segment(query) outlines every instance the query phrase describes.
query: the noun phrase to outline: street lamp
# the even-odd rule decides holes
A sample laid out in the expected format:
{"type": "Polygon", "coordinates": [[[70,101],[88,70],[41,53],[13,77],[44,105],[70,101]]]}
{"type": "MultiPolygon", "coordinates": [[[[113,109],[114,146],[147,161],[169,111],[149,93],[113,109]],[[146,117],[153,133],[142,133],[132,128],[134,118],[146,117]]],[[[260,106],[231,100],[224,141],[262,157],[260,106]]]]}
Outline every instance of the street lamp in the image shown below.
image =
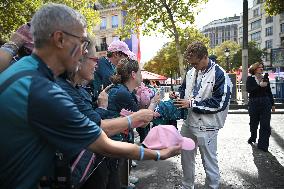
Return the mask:
{"type": "Polygon", "coordinates": [[[229,60],[230,52],[229,48],[226,48],[224,52],[226,57],[226,69],[229,74],[230,69],[229,60]]]}

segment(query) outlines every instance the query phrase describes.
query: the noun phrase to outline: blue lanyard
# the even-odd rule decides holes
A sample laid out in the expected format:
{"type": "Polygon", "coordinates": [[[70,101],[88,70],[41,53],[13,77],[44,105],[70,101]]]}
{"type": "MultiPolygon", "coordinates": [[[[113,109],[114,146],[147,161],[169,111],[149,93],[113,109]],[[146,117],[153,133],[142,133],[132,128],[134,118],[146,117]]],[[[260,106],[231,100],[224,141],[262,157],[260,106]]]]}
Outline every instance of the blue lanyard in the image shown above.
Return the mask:
{"type": "Polygon", "coordinates": [[[193,90],[193,97],[196,97],[198,93],[198,91],[199,91],[201,86],[202,78],[201,78],[199,82],[197,82],[198,76],[198,71],[195,78],[195,82],[193,90]]]}

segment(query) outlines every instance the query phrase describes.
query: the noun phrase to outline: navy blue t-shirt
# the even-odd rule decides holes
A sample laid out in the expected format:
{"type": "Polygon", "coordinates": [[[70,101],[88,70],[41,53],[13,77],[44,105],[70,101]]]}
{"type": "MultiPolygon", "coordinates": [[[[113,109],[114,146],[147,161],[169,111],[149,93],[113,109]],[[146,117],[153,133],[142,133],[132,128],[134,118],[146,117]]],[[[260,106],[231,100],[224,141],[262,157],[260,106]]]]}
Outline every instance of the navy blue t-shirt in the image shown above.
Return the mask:
{"type": "MultiPolygon", "coordinates": [[[[134,93],[129,91],[127,87],[126,86],[121,84],[118,84],[114,86],[108,91],[109,98],[108,96],[108,109],[110,113],[110,116],[113,118],[119,117],[120,115],[121,110],[124,109],[129,110],[135,112],[139,110],[139,109],[136,97],[134,93]]],[[[114,140],[120,140],[122,139],[121,135],[116,135],[111,137],[114,140]]]]}
{"type": "Polygon", "coordinates": [[[70,83],[66,80],[62,78],[58,78],[56,81],[61,88],[63,89],[70,95],[74,102],[77,106],[80,112],[87,116],[90,119],[100,126],[101,122],[101,118],[100,114],[95,111],[92,106],[92,99],[90,95],[85,89],[80,86],[77,86],[75,87],[70,83]]]}
{"type": "Polygon", "coordinates": [[[0,94],[0,126],[0,147],[1,151],[0,156],[0,189],[13,188],[29,189],[36,188],[39,180],[44,175],[48,175],[53,172],[54,158],[56,149],[60,150],[69,157],[72,158],[84,148],[86,148],[100,136],[101,130],[97,125],[80,112],[70,96],[59,86],[55,83],[52,71],[35,55],[22,58],[0,74],[0,86],[6,80],[15,74],[24,70],[34,70],[36,75],[30,76],[25,76],[12,83],[7,89],[0,94]]]}
{"type": "Polygon", "coordinates": [[[101,91],[102,86],[104,88],[111,84],[110,78],[115,72],[115,66],[105,57],[103,57],[98,60],[98,67],[94,73],[94,78],[93,83],[94,91],[93,91],[95,99],[97,99],[98,96],[101,91]]]}

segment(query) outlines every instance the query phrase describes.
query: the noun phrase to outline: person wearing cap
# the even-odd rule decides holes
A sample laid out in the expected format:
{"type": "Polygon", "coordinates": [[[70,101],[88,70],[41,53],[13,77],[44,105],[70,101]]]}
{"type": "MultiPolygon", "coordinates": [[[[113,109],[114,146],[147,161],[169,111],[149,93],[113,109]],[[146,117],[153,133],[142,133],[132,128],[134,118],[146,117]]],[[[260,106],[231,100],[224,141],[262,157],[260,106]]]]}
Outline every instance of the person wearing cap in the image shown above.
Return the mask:
{"type": "MultiPolygon", "coordinates": [[[[145,160],[150,159],[154,160],[159,159],[165,159],[178,154],[179,146],[168,148],[161,150],[159,154],[155,151],[144,149],[136,145],[111,140],[107,136],[96,124],[81,113],[69,95],[55,83],[55,78],[66,71],[71,72],[78,68],[78,62],[83,55],[86,54],[86,49],[89,43],[87,36],[87,27],[85,19],[80,13],[65,5],[60,4],[48,3],[39,9],[34,15],[31,22],[31,31],[34,41],[33,55],[24,57],[10,66],[0,74],[0,83],[1,87],[0,96],[0,113],[1,117],[0,122],[0,146],[1,150],[0,159],[0,189],[13,188],[19,188],[28,189],[37,188],[39,179],[43,176],[51,174],[54,170],[54,161],[57,148],[64,152],[70,160],[83,149],[87,148],[94,152],[115,157],[122,157],[145,160]]],[[[149,115],[146,120],[151,120],[154,114],[149,115]]],[[[128,119],[129,126],[132,126],[132,120],[128,119]]]]}
{"type": "Polygon", "coordinates": [[[248,138],[248,143],[251,144],[256,142],[258,126],[260,123],[259,136],[257,145],[258,149],[268,153],[269,142],[269,138],[271,134],[270,119],[271,121],[271,111],[275,112],[274,100],[272,94],[268,77],[266,78],[262,76],[263,72],[263,63],[258,62],[251,65],[249,69],[250,76],[248,76],[246,84],[246,89],[249,94],[249,100],[248,107],[250,119],[250,131],[251,135],[249,139],[248,138]]]}
{"type": "Polygon", "coordinates": [[[107,53],[107,57],[103,57],[99,59],[98,63],[98,67],[96,71],[94,72],[93,91],[94,101],[96,101],[98,96],[102,89],[106,87],[111,84],[110,78],[115,72],[115,67],[117,64],[121,59],[129,57],[129,58],[133,57],[133,53],[129,50],[128,46],[125,42],[118,40],[117,41],[113,41],[108,47],[107,53]]]}
{"type": "MultiPolygon", "coordinates": [[[[116,73],[111,77],[111,81],[114,85],[109,89],[108,94],[108,109],[110,117],[115,118],[120,117],[122,109],[128,110],[136,113],[139,109],[136,97],[134,93],[134,89],[140,85],[142,80],[141,70],[137,61],[133,60],[129,58],[125,58],[120,60],[116,66],[116,73]]],[[[105,174],[107,183],[106,183],[110,188],[114,188],[127,187],[129,183],[126,181],[128,178],[128,165],[126,159],[132,159],[130,158],[108,158],[109,166],[104,169],[100,166],[98,171],[101,171],[101,175],[105,174]],[[120,182],[120,176],[124,178],[120,182]]],[[[121,141],[133,142],[133,127],[126,129],[126,132],[112,136],[112,140],[121,141]]],[[[155,99],[157,102],[158,95],[153,98],[151,107],[152,111],[154,109],[155,99]]]]}
{"type": "Polygon", "coordinates": [[[195,160],[198,147],[200,152],[204,169],[206,174],[205,188],[219,188],[219,184],[220,176],[217,157],[217,138],[218,132],[224,125],[227,115],[229,106],[231,90],[231,82],[225,70],[208,58],[208,52],[206,46],[200,42],[194,42],[188,46],[184,54],[185,62],[191,65],[193,68],[188,71],[186,75],[186,86],[184,99],[176,99],[176,106],[188,109],[188,115],[181,129],[181,133],[183,137],[187,137],[193,139],[197,146],[194,150],[190,151],[182,150],[182,154],[181,159],[183,172],[182,185],[184,189],[194,188],[195,168],[195,160]]]}
{"type": "MultiPolygon", "coordinates": [[[[104,89],[100,94],[98,99],[98,103],[99,107],[94,110],[92,106],[92,100],[90,94],[83,88],[87,83],[92,81],[94,76],[93,72],[97,66],[97,60],[98,60],[95,56],[95,50],[93,40],[91,37],[88,37],[90,43],[87,48],[87,52],[80,61],[78,69],[73,72],[61,74],[56,81],[58,85],[68,93],[71,97],[81,113],[82,113],[101,127],[104,132],[110,137],[121,132],[122,132],[128,128],[128,121],[127,117],[121,117],[113,119],[104,119],[108,113],[106,109],[107,109],[108,101],[107,89],[104,89]]],[[[101,175],[99,174],[94,174],[94,176],[91,176],[83,188],[106,188],[105,183],[101,175]],[[93,180],[97,180],[99,181],[91,181],[93,180]]],[[[144,109],[130,115],[129,116],[133,123],[140,122],[147,124],[147,120],[146,119],[152,112],[149,110],[144,109]]],[[[101,155],[97,154],[95,164],[104,167],[107,162],[105,157],[101,155]]]]}
{"type": "Polygon", "coordinates": [[[10,41],[1,46],[0,51],[0,73],[3,71],[13,63],[23,57],[31,54],[33,48],[33,44],[32,37],[30,33],[30,23],[27,23],[18,28],[16,32],[11,35],[10,41]],[[13,60],[14,57],[14,62],[13,60]]]}

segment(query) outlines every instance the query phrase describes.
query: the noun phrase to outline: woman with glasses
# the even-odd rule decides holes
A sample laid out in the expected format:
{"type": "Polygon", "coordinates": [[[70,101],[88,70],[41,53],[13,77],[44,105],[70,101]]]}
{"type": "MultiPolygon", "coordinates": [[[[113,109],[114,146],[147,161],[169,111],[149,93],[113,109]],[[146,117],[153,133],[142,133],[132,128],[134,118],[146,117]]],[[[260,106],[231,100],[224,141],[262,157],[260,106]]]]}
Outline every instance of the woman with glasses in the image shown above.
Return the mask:
{"type": "Polygon", "coordinates": [[[274,100],[272,94],[268,77],[266,78],[262,76],[263,72],[263,63],[258,63],[258,62],[251,65],[249,69],[250,76],[248,76],[246,84],[246,88],[249,95],[249,104],[248,104],[250,120],[250,131],[251,135],[249,139],[248,138],[248,143],[251,144],[256,142],[258,125],[260,124],[259,137],[257,147],[264,152],[268,152],[269,143],[269,139],[271,132],[270,122],[271,118],[271,110],[275,112],[274,100]]]}
{"type": "MultiPolygon", "coordinates": [[[[95,47],[92,39],[90,38],[87,40],[90,42],[87,48],[88,53],[81,58],[78,70],[70,73],[64,73],[56,82],[70,95],[80,111],[90,119],[98,124],[106,133],[110,137],[123,131],[128,128],[128,120],[125,118],[108,119],[108,111],[106,110],[108,105],[108,101],[107,88],[102,91],[99,96],[98,101],[98,107],[94,111],[92,104],[92,99],[88,92],[83,87],[93,80],[94,76],[94,72],[97,67],[97,62],[98,58],[95,55],[95,47]]],[[[108,163],[108,159],[113,159],[97,155],[95,165],[100,164],[98,169],[85,185],[83,188],[88,188],[88,186],[98,188],[107,188],[107,182],[104,175],[100,171],[102,166],[105,172],[106,172],[105,168],[109,162],[108,163]]],[[[131,115],[132,122],[143,122],[147,123],[147,119],[144,118],[152,111],[148,110],[141,110],[131,115]]]]}

